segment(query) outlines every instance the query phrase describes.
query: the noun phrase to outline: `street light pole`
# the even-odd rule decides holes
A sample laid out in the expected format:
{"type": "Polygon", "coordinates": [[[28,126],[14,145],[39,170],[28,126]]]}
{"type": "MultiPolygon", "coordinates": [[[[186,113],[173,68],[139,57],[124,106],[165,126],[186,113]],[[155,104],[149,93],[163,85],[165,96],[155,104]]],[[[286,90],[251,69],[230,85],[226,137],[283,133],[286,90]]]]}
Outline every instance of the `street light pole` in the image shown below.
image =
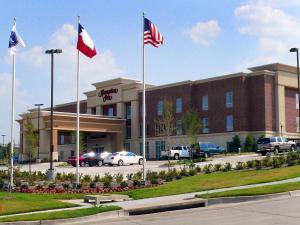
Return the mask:
{"type": "Polygon", "coordinates": [[[40,107],[44,105],[42,104],[38,103],[40,104],[36,104],[34,105],[38,107],[38,162],[40,162],[40,107]]]}
{"type": "Polygon", "coordinates": [[[4,142],[5,144],[4,139],[6,135],[1,135],[3,139],[3,145],[2,145],[4,149],[4,142]]]}
{"type": "Polygon", "coordinates": [[[51,122],[50,141],[50,167],[48,171],[47,170],[48,178],[49,180],[53,180],[55,177],[55,175],[53,167],[53,152],[54,148],[53,141],[53,82],[54,62],[54,54],[58,54],[62,53],[62,50],[60,49],[52,49],[44,51],[47,54],[51,54],[51,122]]]}
{"type": "Polygon", "coordinates": [[[296,52],[297,60],[297,71],[298,87],[298,119],[299,117],[298,121],[299,133],[300,131],[300,85],[299,81],[300,83],[299,67],[299,53],[298,48],[292,48],[291,47],[290,52],[296,52]]]}

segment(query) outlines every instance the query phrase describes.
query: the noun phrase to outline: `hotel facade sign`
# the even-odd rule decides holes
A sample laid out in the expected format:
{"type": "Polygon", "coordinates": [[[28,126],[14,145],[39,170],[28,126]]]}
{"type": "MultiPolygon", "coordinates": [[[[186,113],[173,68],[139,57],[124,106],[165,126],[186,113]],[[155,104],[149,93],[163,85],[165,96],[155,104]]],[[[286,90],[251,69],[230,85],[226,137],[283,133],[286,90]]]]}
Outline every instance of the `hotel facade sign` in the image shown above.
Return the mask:
{"type": "Polygon", "coordinates": [[[98,94],[98,98],[99,97],[102,99],[103,103],[108,102],[113,100],[113,95],[114,97],[117,93],[118,95],[119,89],[117,88],[112,88],[108,89],[103,89],[99,90],[98,94]]]}

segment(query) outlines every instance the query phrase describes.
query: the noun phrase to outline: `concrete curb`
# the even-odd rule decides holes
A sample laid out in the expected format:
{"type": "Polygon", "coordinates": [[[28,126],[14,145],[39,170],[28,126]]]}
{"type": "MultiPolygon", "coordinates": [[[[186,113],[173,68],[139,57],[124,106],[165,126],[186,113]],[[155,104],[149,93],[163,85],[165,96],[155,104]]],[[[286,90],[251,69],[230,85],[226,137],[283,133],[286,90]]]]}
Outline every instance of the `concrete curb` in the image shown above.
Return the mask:
{"type": "Polygon", "coordinates": [[[251,201],[263,200],[275,198],[284,198],[295,197],[300,196],[300,190],[295,190],[297,191],[294,191],[279,193],[263,195],[251,196],[230,197],[225,197],[208,199],[208,206],[220,204],[239,203],[251,201]]]}
{"type": "Polygon", "coordinates": [[[139,215],[155,213],[161,212],[178,210],[195,208],[202,207],[206,207],[208,202],[208,200],[199,198],[200,199],[194,198],[192,199],[188,199],[188,201],[183,201],[185,202],[179,201],[181,202],[176,202],[165,204],[149,206],[145,206],[131,209],[127,209],[126,212],[127,212],[129,216],[135,215],[139,215]]]}
{"type": "Polygon", "coordinates": [[[94,215],[81,217],[66,219],[49,220],[33,221],[28,221],[10,222],[6,222],[0,223],[2,225],[49,225],[68,224],[72,223],[73,224],[80,224],[83,222],[92,222],[115,218],[121,217],[128,216],[128,212],[127,212],[123,210],[118,210],[114,211],[106,212],[96,214],[94,215]]]}

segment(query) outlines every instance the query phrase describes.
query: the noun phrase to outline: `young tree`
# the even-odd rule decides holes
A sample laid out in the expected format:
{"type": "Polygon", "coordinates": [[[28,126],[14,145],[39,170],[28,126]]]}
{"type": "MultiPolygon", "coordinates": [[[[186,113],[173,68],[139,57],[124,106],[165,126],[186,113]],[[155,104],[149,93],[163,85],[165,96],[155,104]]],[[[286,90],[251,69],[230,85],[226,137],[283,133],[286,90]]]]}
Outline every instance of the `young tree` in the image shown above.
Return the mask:
{"type": "Polygon", "coordinates": [[[256,141],[253,135],[252,134],[248,134],[245,139],[245,142],[244,147],[245,151],[255,151],[256,149],[256,141]]]}
{"type": "Polygon", "coordinates": [[[25,133],[26,139],[26,144],[29,160],[29,172],[31,175],[31,165],[32,157],[34,156],[36,149],[35,150],[36,144],[36,134],[34,133],[34,129],[31,116],[29,113],[28,116],[26,120],[26,126],[25,124],[26,131],[26,135],[25,133]]]}
{"type": "Polygon", "coordinates": [[[241,146],[241,144],[240,139],[238,135],[235,135],[232,140],[232,146],[234,151],[238,151],[238,150],[241,146]]]}
{"type": "Polygon", "coordinates": [[[155,120],[155,125],[159,127],[160,133],[160,135],[166,139],[166,149],[168,153],[168,169],[170,169],[170,148],[169,139],[170,137],[173,133],[175,129],[174,124],[173,106],[172,102],[166,99],[164,99],[163,102],[163,109],[162,116],[159,118],[155,120]]]}
{"type": "MultiPolygon", "coordinates": [[[[190,110],[189,110],[183,115],[182,119],[184,131],[188,136],[190,140],[190,145],[195,144],[196,144],[197,140],[197,134],[198,134],[201,127],[201,124],[200,119],[198,113],[196,109],[192,109],[190,110]]],[[[192,150],[190,153],[190,157],[192,158],[192,150]]]]}

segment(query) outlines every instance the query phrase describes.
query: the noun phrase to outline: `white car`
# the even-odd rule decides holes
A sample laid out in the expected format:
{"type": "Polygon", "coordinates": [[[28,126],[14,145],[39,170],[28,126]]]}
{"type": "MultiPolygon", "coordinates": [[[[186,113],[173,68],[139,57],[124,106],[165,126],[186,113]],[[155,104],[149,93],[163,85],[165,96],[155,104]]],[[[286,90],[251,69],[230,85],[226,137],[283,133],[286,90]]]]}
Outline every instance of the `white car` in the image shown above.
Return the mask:
{"type": "Polygon", "coordinates": [[[104,164],[113,165],[117,165],[119,166],[137,164],[142,165],[143,163],[143,157],[135,154],[131,152],[123,151],[121,152],[116,152],[111,154],[104,159],[104,164]]]}

